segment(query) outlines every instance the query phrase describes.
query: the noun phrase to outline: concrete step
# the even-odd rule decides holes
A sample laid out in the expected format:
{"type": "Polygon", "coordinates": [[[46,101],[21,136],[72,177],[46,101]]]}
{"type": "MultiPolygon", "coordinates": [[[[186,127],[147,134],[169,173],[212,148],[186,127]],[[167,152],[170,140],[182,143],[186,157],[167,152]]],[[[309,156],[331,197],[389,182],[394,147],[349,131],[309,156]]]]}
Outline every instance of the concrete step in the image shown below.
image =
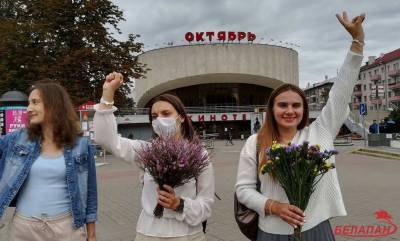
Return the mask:
{"type": "Polygon", "coordinates": [[[384,158],[396,160],[400,160],[400,153],[392,152],[384,150],[379,150],[371,148],[366,148],[362,147],[364,148],[357,148],[352,151],[351,152],[355,154],[358,154],[371,156],[384,158]]]}

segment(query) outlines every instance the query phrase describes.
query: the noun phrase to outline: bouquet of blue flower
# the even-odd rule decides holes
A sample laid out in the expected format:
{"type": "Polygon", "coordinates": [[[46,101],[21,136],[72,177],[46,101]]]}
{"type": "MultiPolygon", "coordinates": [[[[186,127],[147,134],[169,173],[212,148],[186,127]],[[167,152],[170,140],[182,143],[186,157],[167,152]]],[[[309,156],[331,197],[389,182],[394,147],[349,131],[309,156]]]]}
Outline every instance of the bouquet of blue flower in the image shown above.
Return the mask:
{"type": "MultiPolygon", "coordinates": [[[[317,184],[330,169],[335,168],[334,164],[328,161],[331,156],[337,154],[337,150],[327,150],[321,151],[319,145],[311,145],[307,142],[305,142],[301,145],[290,144],[286,146],[281,145],[274,141],[271,147],[266,150],[267,161],[261,165],[260,170],[262,174],[269,174],[280,183],[286,194],[290,203],[291,204],[296,206],[302,210],[305,210],[312,194],[315,190],[317,184]]],[[[301,239],[301,227],[296,227],[294,234],[295,240],[300,241],[301,239]]]]}
{"type": "MultiPolygon", "coordinates": [[[[209,157],[207,152],[203,147],[201,142],[198,138],[194,138],[192,141],[182,138],[169,138],[161,136],[154,139],[151,142],[141,146],[140,150],[134,150],[137,152],[138,156],[137,160],[140,168],[149,173],[153,177],[154,181],[158,184],[160,189],[163,189],[163,185],[166,184],[174,188],[183,185],[193,179],[197,179],[201,172],[206,168],[209,163],[209,157]]],[[[164,208],[158,203],[154,210],[154,216],[158,218],[162,217],[164,208]]]]}

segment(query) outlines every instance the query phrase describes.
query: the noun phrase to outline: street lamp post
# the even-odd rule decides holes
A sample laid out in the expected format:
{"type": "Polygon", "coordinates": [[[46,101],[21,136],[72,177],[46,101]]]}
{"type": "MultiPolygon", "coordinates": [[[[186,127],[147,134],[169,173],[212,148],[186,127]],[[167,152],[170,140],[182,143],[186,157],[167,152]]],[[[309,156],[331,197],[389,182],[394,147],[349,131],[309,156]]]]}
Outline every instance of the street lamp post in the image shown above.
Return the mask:
{"type": "Polygon", "coordinates": [[[378,80],[376,80],[375,83],[375,100],[376,104],[377,118],[377,123],[378,121],[377,128],[377,134],[381,133],[380,132],[380,128],[379,123],[380,123],[379,110],[380,109],[378,104],[379,100],[378,87],[378,80]]]}

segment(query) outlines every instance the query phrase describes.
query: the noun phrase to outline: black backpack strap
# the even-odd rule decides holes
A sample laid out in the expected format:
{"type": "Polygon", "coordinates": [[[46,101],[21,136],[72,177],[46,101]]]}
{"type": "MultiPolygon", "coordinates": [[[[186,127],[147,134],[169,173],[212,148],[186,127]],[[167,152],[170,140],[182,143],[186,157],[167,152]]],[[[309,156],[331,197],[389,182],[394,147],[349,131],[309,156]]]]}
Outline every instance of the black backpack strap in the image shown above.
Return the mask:
{"type": "MultiPolygon", "coordinates": [[[[202,227],[203,233],[206,233],[207,220],[206,220],[202,222],[202,227]]],[[[196,183],[195,187],[196,185],[196,197],[197,195],[197,181],[198,181],[196,177],[195,179],[196,183]]],[[[220,200],[221,200],[217,194],[215,192],[214,195],[220,200]]]]}
{"type": "Polygon", "coordinates": [[[257,180],[256,189],[258,191],[260,191],[260,187],[261,185],[259,177],[259,165],[260,145],[257,140],[256,149],[256,176],[257,180]]]}

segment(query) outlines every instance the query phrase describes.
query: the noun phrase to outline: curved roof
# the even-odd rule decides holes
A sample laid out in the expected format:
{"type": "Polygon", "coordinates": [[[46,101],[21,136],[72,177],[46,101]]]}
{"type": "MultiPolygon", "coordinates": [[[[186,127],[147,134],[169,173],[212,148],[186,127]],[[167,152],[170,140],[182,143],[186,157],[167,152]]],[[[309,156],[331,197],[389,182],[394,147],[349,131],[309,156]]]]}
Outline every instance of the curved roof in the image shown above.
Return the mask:
{"type": "Polygon", "coordinates": [[[268,87],[273,89],[283,83],[290,83],[298,85],[298,53],[292,49],[262,44],[215,44],[213,45],[199,45],[177,46],[153,50],[146,52],[139,56],[139,61],[145,64],[150,69],[146,75],[146,78],[137,80],[135,85],[136,99],[138,107],[143,107],[154,97],[165,92],[178,88],[201,84],[220,83],[242,83],[253,84],[268,87]]]}
{"type": "Polygon", "coordinates": [[[28,97],[25,93],[18,91],[12,90],[14,91],[9,91],[5,93],[0,97],[0,101],[3,102],[21,102],[28,101],[28,97]]]}

